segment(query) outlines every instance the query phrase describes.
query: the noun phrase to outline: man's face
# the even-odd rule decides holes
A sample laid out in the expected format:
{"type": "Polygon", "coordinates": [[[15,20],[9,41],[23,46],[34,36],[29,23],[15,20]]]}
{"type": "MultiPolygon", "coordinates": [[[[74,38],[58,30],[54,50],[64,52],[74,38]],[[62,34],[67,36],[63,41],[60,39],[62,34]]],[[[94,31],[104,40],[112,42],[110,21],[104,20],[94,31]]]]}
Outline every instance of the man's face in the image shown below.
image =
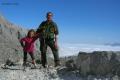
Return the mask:
{"type": "Polygon", "coordinates": [[[47,16],[47,20],[50,21],[52,20],[52,16],[53,16],[50,12],[47,16]]]}

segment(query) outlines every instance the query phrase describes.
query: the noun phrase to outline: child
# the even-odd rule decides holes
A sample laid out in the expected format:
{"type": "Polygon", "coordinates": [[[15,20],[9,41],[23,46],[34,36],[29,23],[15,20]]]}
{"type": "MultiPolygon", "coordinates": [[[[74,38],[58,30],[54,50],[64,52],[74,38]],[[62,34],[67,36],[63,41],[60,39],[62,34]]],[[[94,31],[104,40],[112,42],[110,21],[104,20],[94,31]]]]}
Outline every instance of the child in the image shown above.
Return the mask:
{"type": "Polygon", "coordinates": [[[38,37],[38,33],[37,35],[33,29],[31,29],[30,31],[29,29],[27,36],[21,39],[20,42],[23,48],[24,54],[23,62],[23,66],[27,65],[26,64],[27,58],[27,53],[29,53],[29,55],[30,55],[32,59],[32,63],[34,66],[35,68],[36,66],[34,54],[34,44],[38,37]]]}

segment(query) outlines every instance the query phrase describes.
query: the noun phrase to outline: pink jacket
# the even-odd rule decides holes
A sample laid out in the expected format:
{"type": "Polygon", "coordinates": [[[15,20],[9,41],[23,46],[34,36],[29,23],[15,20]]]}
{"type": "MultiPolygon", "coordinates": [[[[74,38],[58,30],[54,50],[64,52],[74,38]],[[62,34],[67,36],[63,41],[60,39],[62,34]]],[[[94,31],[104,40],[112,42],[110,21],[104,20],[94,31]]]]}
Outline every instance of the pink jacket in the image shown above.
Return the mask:
{"type": "Polygon", "coordinates": [[[35,45],[34,47],[35,40],[37,40],[37,37],[32,38],[26,37],[25,37],[21,39],[20,42],[24,42],[25,43],[25,47],[24,45],[23,50],[26,52],[32,52],[33,53],[35,49],[34,50],[35,45]]]}

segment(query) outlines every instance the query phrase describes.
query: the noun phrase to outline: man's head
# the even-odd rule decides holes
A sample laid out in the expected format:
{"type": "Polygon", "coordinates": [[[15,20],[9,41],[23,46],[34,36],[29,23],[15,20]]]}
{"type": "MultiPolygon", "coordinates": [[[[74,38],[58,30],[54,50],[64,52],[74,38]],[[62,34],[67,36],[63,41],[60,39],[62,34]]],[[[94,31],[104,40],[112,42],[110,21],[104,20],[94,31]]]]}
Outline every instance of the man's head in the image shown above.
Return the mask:
{"type": "Polygon", "coordinates": [[[53,13],[51,12],[47,12],[46,17],[48,21],[51,21],[53,16],[53,13]]]}

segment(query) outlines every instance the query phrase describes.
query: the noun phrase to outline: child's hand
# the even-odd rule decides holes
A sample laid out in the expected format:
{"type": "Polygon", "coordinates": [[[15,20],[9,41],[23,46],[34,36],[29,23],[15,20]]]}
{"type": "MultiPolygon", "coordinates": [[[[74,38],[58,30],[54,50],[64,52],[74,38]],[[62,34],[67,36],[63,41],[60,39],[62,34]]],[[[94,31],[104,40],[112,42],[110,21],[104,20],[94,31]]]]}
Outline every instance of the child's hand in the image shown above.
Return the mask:
{"type": "Polygon", "coordinates": [[[22,47],[24,48],[24,46],[25,46],[23,42],[20,42],[22,47]]]}
{"type": "Polygon", "coordinates": [[[39,37],[40,35],[40,33],[36,33],[35,36],[35,37],[39,37]]]}

